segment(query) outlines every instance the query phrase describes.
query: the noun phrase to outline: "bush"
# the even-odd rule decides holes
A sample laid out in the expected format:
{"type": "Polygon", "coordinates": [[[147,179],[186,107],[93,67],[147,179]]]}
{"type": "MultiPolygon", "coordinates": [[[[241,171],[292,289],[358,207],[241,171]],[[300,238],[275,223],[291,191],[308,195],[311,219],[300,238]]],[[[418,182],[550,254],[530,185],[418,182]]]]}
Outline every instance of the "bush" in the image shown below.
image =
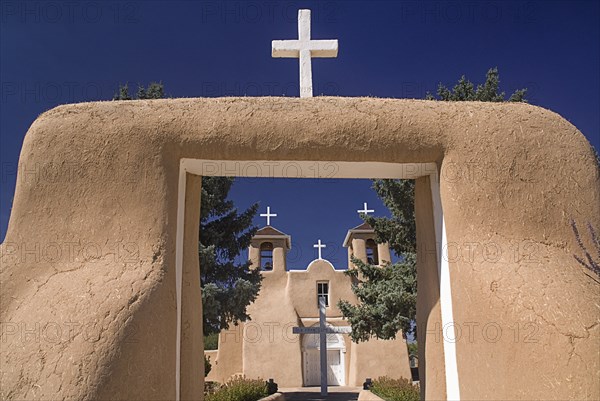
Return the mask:
{"type": "Polygon", "coordinates": [[[380,377],[373,381],[371,388],[371,391],[378,396],[388,401],[420,401],[420,390],[418,385],[413,385],[412,382],[404,378],[394,379],[384,376],[385,377],[380,377]]]}
{"type": "Polygon", "coordinates": [[[205,397],[207,394],[211,394],[218,390],[219,386],[220,386],[218,382],[212,381],[205,381],[204,384],[204,391],[205,397]]]}
{"type": "Polygon", "coordinates": [[[204,369],[205,369],[204,373],[204,377],[207,377],[210,372],[212,368],[212,364],[210,362],[210,357],[207,357],[205,354],[204,357],[204,369]]]}
{"type": "Polygon", "coordinates": [[[204,350],[217,350],[218,348],[218,339],[219,335],[218,333],[214,333],[203,337],[205,338],[204,339],[204,350]]]}
{"type": "Polygon", "coordinates": [[[239,376],[238,376],[231,379],[220,387],[213,394],[206,394],[205,401],[256,401],[269,395],[268,394],[267,383],[262,380],[254,380],[239,376]]]}

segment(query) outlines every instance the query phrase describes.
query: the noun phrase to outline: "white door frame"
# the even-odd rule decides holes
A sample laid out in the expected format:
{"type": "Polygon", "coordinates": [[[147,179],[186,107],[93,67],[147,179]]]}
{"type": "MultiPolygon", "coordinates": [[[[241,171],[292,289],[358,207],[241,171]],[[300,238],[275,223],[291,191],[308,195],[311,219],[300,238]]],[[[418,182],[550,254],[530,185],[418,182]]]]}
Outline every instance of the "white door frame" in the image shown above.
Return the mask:
{"type": "MultiPolygon", "coordinates": [[[[346,386],[346,379],[345,356],[346,350],[344,337],[338,333],[327,334],[330,335],[335,335],[337,340],[338,340],[334,346],[330,347],[328,343],[327,347],[327,351],[339,351],[339,364],[342,369],[341,379],[341,383],[337,384],[339,386],[346,386]]],[[[306,363],[308,353],[313,351],[311,350],[317,350],[317,348],[310,348],[306,347],[306,343],[309,336],[318,336],[318,334],[303,334],[302,344],[303,368],[303,383],[306,387],[307,384],[305,380],[308,375],[307,371],[308,367],[306,363]]],[[[312,328],[319,325],[318,323],[311,326],[312,328]]],[[[335,327],[330,324],[327,324],[328,327],[335,327]]],[[[318,366],[320,367],[320,363],[318,366]]]]}
{"type": "MultiPolygon", "coordinates": [[[[183,157],[180,161],[176,235],[176,298],[177,311],[176,358],[176,389],[175,400],[180,401],[181,368],[182,300],[182,289],[186,177],[187,173],[202,176],[264,177],[311,178],[395,178],[414,179],[425,176],[430,177],[436,240],[442,327],[454,325],[449,265],[447,255],[447,239],[440,194],[439,176],[436,163],[395,163],[371,162],[281,161],[260,160],[248,161],[192,159],[183,157]]],[[[457,367],[455,339],[447,339],[443,335],[443,344],[445,368],[446,396],[448,400],[460,401],[459,379],[457,367]]]]}

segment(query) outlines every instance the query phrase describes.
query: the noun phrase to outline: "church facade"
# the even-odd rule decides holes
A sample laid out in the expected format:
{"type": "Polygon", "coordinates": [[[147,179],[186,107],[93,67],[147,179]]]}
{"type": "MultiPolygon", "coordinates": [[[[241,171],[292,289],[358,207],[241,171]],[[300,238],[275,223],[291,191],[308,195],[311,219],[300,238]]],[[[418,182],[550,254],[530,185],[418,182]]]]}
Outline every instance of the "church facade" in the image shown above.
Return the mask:
{"type": "MultiPolygon", "coordinates": [[[[255,302],[247,308],[252,319],[219,334],[218,350],[204,352],[209,356],[212,368],[206,380],[223,382],[234,375],[243,375],[250,378],[274,379],[281,387],[315,386],[320,384],[319,334],[293,334],[293,327],[310,327],[319,325],[319,299],[324,299],[326,306],[326,320],[328,326],[349,326],[336,304],[341,299],[358,302],[351,289],[352,278],[344,274],[344,270],[336,270],[330,262],[319,257],[311,262],[305,270],[288,270],[286,257],[292,245],[290,236],[268,225],[259,230],[253,238],[249,250],[249,256],[253,267],[261,269],[263,277],[261,290],[255,302]]],[[[349,334],[327,334],[328,382],[330,386],[359,386],[368,378],[383,376],[411,378],[407,345],[401,333],[393,340],[373,340],[357,343],[352,342],[349,334]]],[[[374,230],[365,223],[348,231],[343,243],[348,251],[348,268],[353,268],[350,260],[352,256],[376,265],[391,260],[389,245],[376,243],[374,230]]]]}

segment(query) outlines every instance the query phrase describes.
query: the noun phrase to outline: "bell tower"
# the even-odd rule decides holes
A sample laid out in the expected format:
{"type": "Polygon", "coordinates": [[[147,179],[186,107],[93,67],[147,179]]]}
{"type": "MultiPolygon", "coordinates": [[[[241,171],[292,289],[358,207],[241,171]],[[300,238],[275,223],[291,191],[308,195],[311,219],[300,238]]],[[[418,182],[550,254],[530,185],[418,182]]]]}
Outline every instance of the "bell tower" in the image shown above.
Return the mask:
{"type": "MultiPolygon", "coordinates": [[[[353,256],[366,263],[374,265],[382,265],[387,262],[391,262],[391,258],[389,246],[388,242],[379,244],[375,241],[376,235],[374,229],[368,223],[365,222],[349,230],[348,231],[343,244],[344,247],[348,248],[348,268],[355,268],[351,260],[353,256]]],[[[356,212],[366,215],[375,211],[367,208],[367,203],[364,203],[364,209],[356,212]]]]}
{"type": "Polygon", "coordinates": [[[267,213],[259,216],[267,218],[267,225],[258,230],[251,240],[249,251],[249,259],[252,263],[251,268],[255,269],[259,269],[264,272],[284,272],[287,270],[286,259],[287,253],[291,248],[291,236],[284,233],[276,229],[270,225],[270,219],[278,215],[270,213],[270,207],[267,207],[267,213]]]}

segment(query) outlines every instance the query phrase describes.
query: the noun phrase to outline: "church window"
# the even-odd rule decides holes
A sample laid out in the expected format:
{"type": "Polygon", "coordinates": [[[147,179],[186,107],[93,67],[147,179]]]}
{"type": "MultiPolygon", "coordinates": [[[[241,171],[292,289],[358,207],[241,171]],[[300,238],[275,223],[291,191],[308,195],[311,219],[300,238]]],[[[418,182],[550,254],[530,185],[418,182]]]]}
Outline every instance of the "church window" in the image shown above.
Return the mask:
{"type": "Polygon", "coordinates": [[[269,242],[261,243],[260,250],[260,266],[261,270],[266,271],[273,271],[273,244],[269,242]]]}
{"type": "Polygon", "coordinates": [[[378,255],[377,245],[374,240],[370,239],[366,241],[366,246],[367,262],[372,265],[377,265],[379,264],[378,255]]]}
{"type": "Polygon", "coordinates": [[[329,283],[328,281],[324,281],[322,282],[317,282],[317,305],[319,305],[321,297],[322,298],[323,298],[325,302],[325,306],[328,307],[329,305],[329,283]]]}

